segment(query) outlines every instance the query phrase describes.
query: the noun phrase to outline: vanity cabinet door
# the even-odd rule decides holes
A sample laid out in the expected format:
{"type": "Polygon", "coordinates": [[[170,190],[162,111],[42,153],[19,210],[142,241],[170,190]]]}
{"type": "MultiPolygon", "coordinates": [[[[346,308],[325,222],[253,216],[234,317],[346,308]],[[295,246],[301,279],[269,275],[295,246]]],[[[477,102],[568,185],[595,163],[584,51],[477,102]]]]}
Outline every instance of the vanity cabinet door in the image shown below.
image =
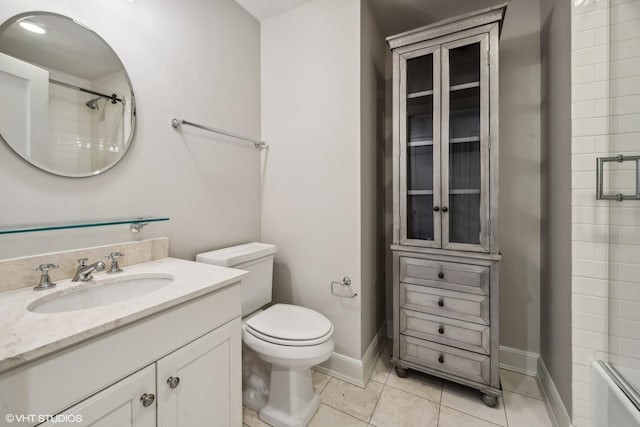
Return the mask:
{"type": "Polygon", "coordinates": [[[58,415],[55,419],[41,425],[48,427],[54,427],[62,425],[73,425],[89,427],[154,427],[156,423],[156,401],[155,397],[156,379],[155,365],[151,365],[109,387],[58,415]]]}
{"type": "Polygon", "coordinates": [[[242,426],[241,389],[241,320],[237,318],[170,354],[157,362],[158,423],[158,427],[191,427],[195,426],[238,427],[242,426]]]}

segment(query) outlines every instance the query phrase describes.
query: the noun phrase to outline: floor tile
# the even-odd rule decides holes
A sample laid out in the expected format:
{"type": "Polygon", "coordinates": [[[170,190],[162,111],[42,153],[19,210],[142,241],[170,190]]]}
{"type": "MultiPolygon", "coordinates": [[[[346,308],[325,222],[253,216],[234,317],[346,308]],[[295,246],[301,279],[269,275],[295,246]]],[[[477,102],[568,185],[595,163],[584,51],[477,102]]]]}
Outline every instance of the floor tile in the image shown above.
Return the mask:
{"type": "Polygon", "coordinates": [[[440,408],[438,427],[497,427],[497,425],[461,412],[455,410],[444,406],[440,408]]]}
{"type": "Polygon", "coordinates": [[[308,425],[308,427],[366,427],[367,423],[357,419],[327,405],[322,404],[308,425]]]}
{"type": "Polygon", "coordinates": [[[368,422],[374,410],[379,397],[382,391],[383,384],[375,381],[369,381],[366,388],[362,388],[345,382],[336,378],[331,378],[328,384],[322,392],[321,397],[323,403],[368,422]]]}
{"type": "Polygon", "coordinates": [[[542,400],[543,398],[536,381],[535,377],[525,375],[512,371],[501,369],[500,372],[500,377],[503,390],[511,391],[520,394],[542,400]]]}
{"type": "Polygon", "coordinates": [[[406,392],[389,387],[385,387],[381,395],[370,422],[377,427],[403,427],[426,426],[436,426],[438,418],[439,405],[435,403],[406,392]]]}
{"type": "Polygon", "coordinates": [[[437,403],[440,403],[442,390],[442,381],[439,379],[423,373],[411,370],[408,369],[407,378],[399,378],[393,368],[388,378],[386,384],[387,385],[400,390],[414,394],[437,403]]]}
{"type": "Polygon", "coordinates": [[[313,385],[315,392],[320,393],[322,392],[330,380],[331,376],[315,370],[312,370],[312,377],[313,385]]]}
{"type": "Polygon", "coordinates": [[[504,409],[504,403],[502,397],[498,399],[496,407],[492,408],[485,405],[482,400],[482,394],[477,390],[450,382],[446,382],[443,387],[441,404],[448,407],[502,426],[507,426],[506,415],[504,409]]]}
{"type": "Polygon", "coordinates": [[[503,395],[507,418],[510,426],[545,427],[552,427],[552,424],[543,401],[507,391],[503,391],[503,395]]]}
{"type": "Polygon", "coordinates": [[[383,353],[377,360],[372,374],[370,379],[376,381],[383,383],[386,383],[388,376],[392,369],[392,366],[390,362],[390,356],[383,353]]]}
{"type": "Polygon", "coordinates": [[[252,409],[243,406],[243,424],[249,427],[270,427],[270,424],[268,424],[259,419],[257,412],[252,409]]]}

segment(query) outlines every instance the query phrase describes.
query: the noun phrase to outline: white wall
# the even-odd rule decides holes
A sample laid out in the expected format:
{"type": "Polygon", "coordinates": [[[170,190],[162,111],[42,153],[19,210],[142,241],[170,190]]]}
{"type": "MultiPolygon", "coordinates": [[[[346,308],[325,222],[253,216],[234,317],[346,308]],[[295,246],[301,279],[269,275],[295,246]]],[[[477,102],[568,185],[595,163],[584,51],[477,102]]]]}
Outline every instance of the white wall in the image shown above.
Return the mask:
{"type": "Polygon", "coordinates": [[[331,295],[330,284],[350,275],[354,291],[361,292],[360,169],[360,0],[316,0],[283,14],[263,21],[261,27],[262,117],[262,136],[270,145],[264,161],[263,183],[262,230],[263,240],[278,245],[274,276],[274,299],[310,307],[326,315],[335,325],[336,352],[359,360],[361,355],[361,298],[343,299],[331,295]]]}
{"type": "MultiPolygon", "coordinates": [[[[640,154],[638,143],[640,134],[640,0],[620,1],[601,0],[597,2],[586,2],[572,7],[573,139],[572,145],[573,223],[572,331],[573,335],[573,422],[578,427],[591,427],[591,376],[591,363],[595,360],[609,360],[627,366],[640,367],[640,261],[640,209],[637,201],[595,201],[595,166],[597,157],[640,154]]],[[[606,176],[616,189],[627,190],[635,187],[635,175],[629,163],[622,163],[624,171],[606,176]]]]}
{"type": "Polygon", "coordinates": [[[512,0],[508,6],[500,42],[500,202],[499,220],[500,247],[503,257],[500,268],[500,344],[506,346],[538,353],[540,336],[540,181],[541,131],[540,48],[539,37],[540,25],[539,0],[512,0]]]}
{"type": "Polygon", "coordinates": [[[385,120],[386,58],[390,53],[370,4],[370,0],[361,0],[361,147],[360,162],[361,208],[362,304],[362,322],[361,351],[363,355],[386,319],[385,304],[386,299],[385,256],[389,249],[385,242],[385,192],[386,188],[384,168],[385,164],[385,120]]]}
{"type": "MultiPolygon", "coordinates": [[[[233,0],[140,1],[116,0],[67,0],[52,2],[44,0],[0,1],[0,21],[29,10],[48,10],[69,16],[92,28],[109,43],[127,68],[136,95],[138,119],[135,140],[126,157],[111,170],[100,176],[82,179],[66,179],[41,172],[23,161],[4,144],[0,144],[0,192],[3,207],[0,211],[0,226],[145,215],[170,216],[172,221],[164,225],[150,225],[139,237],[170,236],[172,256],[191,258],[200,251],[260,238],[260,153],[251,147],[188,128],[179,133],[170,128],[169,122],[173,115],[254,137],[260,136],[260,32],[258,22],[233,0]]],[[[123,226],[97,229],[0,237],[0,258],[130,240],[128,228],[123,226]]]]}

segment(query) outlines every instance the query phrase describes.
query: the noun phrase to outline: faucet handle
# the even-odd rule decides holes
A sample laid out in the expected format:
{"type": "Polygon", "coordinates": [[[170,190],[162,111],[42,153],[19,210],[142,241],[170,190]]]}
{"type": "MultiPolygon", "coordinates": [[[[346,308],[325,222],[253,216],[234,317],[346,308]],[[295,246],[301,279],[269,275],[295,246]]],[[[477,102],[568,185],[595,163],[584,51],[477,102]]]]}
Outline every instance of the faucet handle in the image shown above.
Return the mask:
{"type": "Polygon", "coordinates": [[[47,264],[42,264],[35,268],[34,270],[39,271],[41,271],[43,275],[48,274],[49,270],[59,268],[59,265],[54,264],[50,263],[45,263],[47,264]]]}
{"type": "Polygon", "coordinates": [[[120,257],[126,254],[119,252],[112,252],[107,255],[105,255],[105,258],[111,258],[113,262],[114,261],[117,261],[119,257],[120,257]]]}
{"type": "Polygon", "coordinates": [[[77,262],[79,267],[85,267],[88,260],[88,258],[80,258],[76,260],[78,261],[77,262]]]}
{"type": "Polygon", "coordinates": [[[60,266],[50,263],[46,264],[42,264],[35,268],[36,271],[40,271],[41,275],[40,280],[38,285],[34,287],[34,290],[44,290],[52,288],[57,285],[51,281],[49,275],[49,270],[56,269],[60,266]]]}
{"type": "Polygon", "coordinates": [[[124,254],[125,253],[117,252],[111,252],[110,254],[106,255],[105,254],[105,258],[110,258],[111,260],[111,265],[107,273],[108,274],[118,273],[123,271],[123,269],[119,267],[118,261],[119,263],[119,257],[123,256],[124,254]]]}

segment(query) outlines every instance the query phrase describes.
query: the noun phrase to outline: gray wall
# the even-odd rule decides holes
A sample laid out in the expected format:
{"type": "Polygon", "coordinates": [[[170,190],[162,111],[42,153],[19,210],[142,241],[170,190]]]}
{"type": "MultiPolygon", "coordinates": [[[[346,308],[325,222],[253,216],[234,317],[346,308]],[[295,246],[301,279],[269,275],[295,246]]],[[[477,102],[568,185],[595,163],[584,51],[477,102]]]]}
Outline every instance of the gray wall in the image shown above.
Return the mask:
{"type": "MultiPolygon", "coordinates": [[[[138,124],[134,142],[123,161],[102,175],[84,179],[71,179],[54,176],[34,168],[15,155],[5,144],[0,143],[0,226],[148,215],[172,217],[170,223],[149,225],[141,237],[170,236],[172,255],[191,259],[200,251],[260,238],[260,153],[249,144],[245,145],[190,128],[178,133],[169,126],[172,115],[254,137],[260,136],[260,24],[233,0],[138,1],[112,0],[22,1],[0,0],[0,23],[16,14],[34,10],[49,10],[73,17],[93,29],[109,43],[127,68],[136,95],[138,124]]],[[[105,244],[133,239],[126,226],[0,237],[0,258],[105,244]]]]}
{"type": "Polygon", "coordinates": [[[539,0],[512,0],[508,5],[500,43],[500,202],[499,219],[500,247],[503,257],[500,269],[500,345],[538,353],[540,336],[540,151],[540,91],[539,0]]]}
{"type": "Polygon", "coordinates": [[[360,105],[361,147],[360,166],[361,208],[360,214],[361,218],[362,320],[361,351],[363,356],[385,320],[385,254],[387,250],[385,243],[385,178],[384,174],[385,114],[386,57],[389,52],[376,18],[371,9],[370,0],[361,0],[361,14],[360,18],[361,34],[360,51],[361,57],[360,105]]]}
{"type": "Polygon", "coordinates": [[[571,413],[571,239],[571,19],[570,2],[565,0],[541,0],[540,11],[542,28],[540,38],[542,73],[542,199],[541,256],[541,356],[545,363],[567,410],[571,413]]]}

